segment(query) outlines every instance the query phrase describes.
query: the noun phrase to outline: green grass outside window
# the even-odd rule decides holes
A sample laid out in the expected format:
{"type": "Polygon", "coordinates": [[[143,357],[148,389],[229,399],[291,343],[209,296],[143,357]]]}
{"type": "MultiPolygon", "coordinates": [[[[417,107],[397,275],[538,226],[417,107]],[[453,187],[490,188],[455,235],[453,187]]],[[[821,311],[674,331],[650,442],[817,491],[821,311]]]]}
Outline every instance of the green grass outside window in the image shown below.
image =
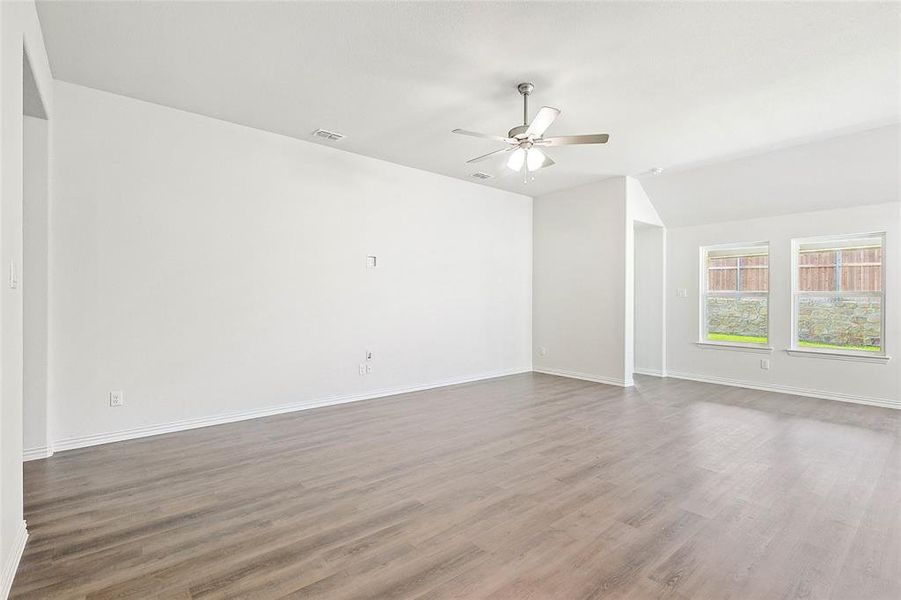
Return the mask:
{"type": "Polygon", "coordinates": [[[799,341],[799,346],[804,347],[827,349],[848,350],[853,351],[876,352],[880,351],[882,347],[876,346],[846,345],[826,344],[822,343],[799,341]]]}
{"type": "Polygon", "coordinates": [[[765,344],[769,341],[767,337],[757,336],[752,336],[716,333],[708,333],[707,337],[709,341],[757,344],[765,344]]]}
{"type": "MultiPolygon", "coordinates": [[[[764,344],[768,343],[768,338],[761,336],[752,336],[718,333],[708,333],[707,339],[710,341],[752,344],[764,344]]],[[[853,351],[872,352],[877,352],[881,351],[881,347],[877,346],[828,344],[823,343],[799,341],[799,347],[853,351]]]]}

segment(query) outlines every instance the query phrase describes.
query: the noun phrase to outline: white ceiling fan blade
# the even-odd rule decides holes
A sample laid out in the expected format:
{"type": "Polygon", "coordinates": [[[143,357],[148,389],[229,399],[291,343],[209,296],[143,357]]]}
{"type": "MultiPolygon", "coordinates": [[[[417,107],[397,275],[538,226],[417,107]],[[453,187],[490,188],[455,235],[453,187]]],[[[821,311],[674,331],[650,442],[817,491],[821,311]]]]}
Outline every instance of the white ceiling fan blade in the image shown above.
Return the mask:
{"type": "Polygon", "coordinates": [[[508,152],[515,149],[517,146],[509,146],[511,147],[503,148],[490,152],[486,154],[467,161],[467,164],[477,163],[487,159],[497,154],[502,153],[508,152]]]}
{"type": "Polygon", "coordinates": [[[486,134],[460,129],[454,129],[452,133],[474,137],[509,143],[517,143],[517,140],[510,138],[486,134]]]}
{"type": "Polygon", "coordinates": [[[525,136],[536,137],[541,137],[558,116],[561,110],[551,107],[543,106],[538,112],[525,132],[525,136]]]}
{"type": "Polygon", "coordinates": [[[582,135],[560,136],[545,138],[536,141],[535,143],[544,146],[574,145],[579,144],[603,144],[608,142],[609,134],[591,134],[589,135],[582,135]]]}

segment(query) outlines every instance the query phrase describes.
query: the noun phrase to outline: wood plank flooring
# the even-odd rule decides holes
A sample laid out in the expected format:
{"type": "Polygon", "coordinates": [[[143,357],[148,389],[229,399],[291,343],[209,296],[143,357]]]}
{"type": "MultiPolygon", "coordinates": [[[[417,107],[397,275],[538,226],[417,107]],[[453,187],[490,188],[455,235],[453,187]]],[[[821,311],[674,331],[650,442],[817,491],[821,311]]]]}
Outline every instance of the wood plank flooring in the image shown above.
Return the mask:
{"type": "Polygon", "coordinates": [[[383,599],[726,599],[826,598],[848,600],[901,599],[901,411],[855,405],[676,380],[639,377],[633,390],[538,374],[521,375],[71,451],[25,465],[26,517],[31,536],[12,591],[12,599],[372,598],[383,599]]]}

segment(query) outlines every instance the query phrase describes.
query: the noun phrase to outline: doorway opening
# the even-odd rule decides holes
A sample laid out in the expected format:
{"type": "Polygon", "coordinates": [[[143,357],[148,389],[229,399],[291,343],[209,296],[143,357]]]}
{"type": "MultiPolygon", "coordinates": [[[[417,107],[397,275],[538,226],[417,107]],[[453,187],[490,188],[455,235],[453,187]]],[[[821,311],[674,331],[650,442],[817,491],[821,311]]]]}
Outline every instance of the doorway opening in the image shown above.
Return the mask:
{"type": "Polygon", "coordinates": [[[49,202],[48,193],[48,123],[46,109],[36,82],[26,48],[23,54],[23,180],[22,196],[17,223],[22,223],[18,232],[13,233],[15,244],[10,264],[11,273],[21,264],[20,274],[10,278],[10,287],[15,283],[18,298],[14,302],[18,309],[17,319],[21,325],[12,327],[19,334],[17,354],[20,361],[23,429],[23,459],[28,460],[48,457],[52,452],[48,431],[47,383],[48,261],[49,202]]]}
{"type": "Polygon", "coordinates": [[[634,225],[634,279],[633,306],[634,373],[648,375],[665,376],[665,295],[665,228],[636,221],[634,225]]]}

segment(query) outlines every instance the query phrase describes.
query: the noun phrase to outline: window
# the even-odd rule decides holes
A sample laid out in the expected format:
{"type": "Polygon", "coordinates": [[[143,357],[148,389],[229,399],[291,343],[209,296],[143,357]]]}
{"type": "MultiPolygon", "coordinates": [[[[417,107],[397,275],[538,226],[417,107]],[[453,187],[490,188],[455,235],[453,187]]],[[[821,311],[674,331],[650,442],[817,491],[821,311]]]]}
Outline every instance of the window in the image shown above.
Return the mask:
{"type": "Polygon", "coordinates": [[[767,242],[766,243],[702,247],[702,298],[701,341],[706,342],[749,345],[767,345],[769,337],[768,311],[769,295],[769,251],[767,242]]]}
{"type": "Polygon", "coordinates": [[[793,349],[859,354],[884,355],[884,233],[793,240],[793,349]]]}

